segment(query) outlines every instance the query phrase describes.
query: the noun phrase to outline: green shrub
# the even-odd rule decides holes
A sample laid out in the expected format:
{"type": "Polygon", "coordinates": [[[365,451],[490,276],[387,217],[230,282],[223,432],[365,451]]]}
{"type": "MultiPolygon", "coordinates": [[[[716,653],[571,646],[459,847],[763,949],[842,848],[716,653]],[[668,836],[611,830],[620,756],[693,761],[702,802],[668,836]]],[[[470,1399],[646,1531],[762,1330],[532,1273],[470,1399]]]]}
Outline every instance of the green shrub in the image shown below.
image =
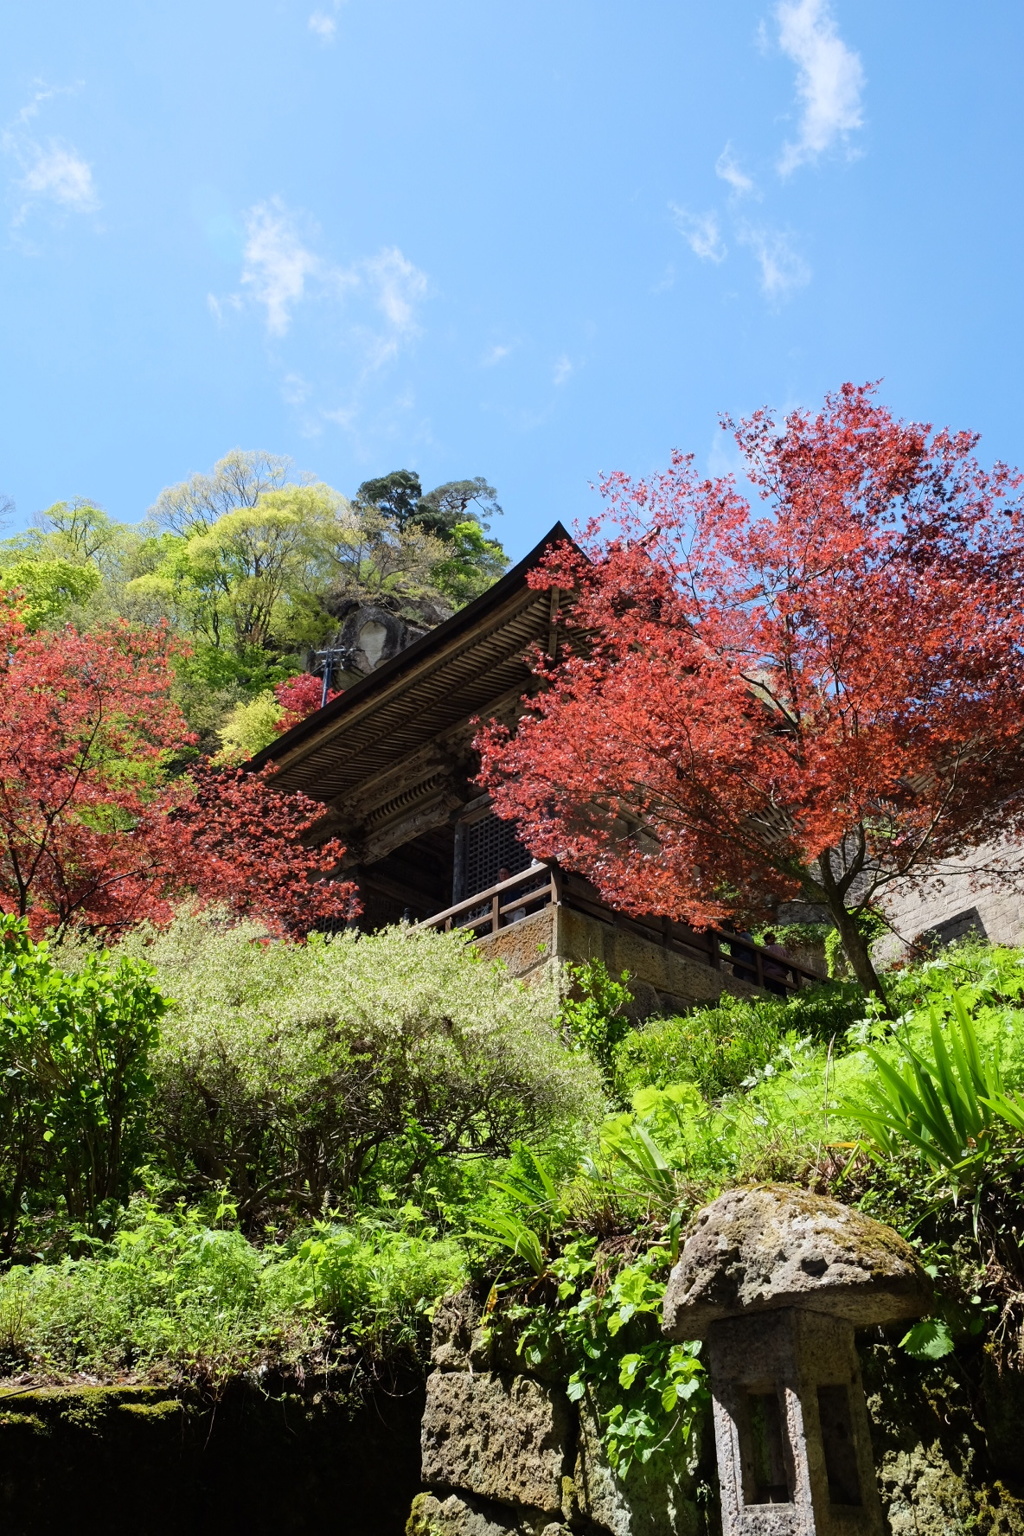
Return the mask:
{"type": "Polygon", "coordinates": [[[613,1060],[615,1049],[630,1031],[631,1022],[627,1012],[634,999],[628,989],[629,972],[623,972],[620,981],[614,980],[601,960],[566,965],[564,974],[572,989],[562,1000],[559,1017],[561,1026],[573,1045],[588,1052],[599,1067],[608,1087],[614,1086],[613,1060]]]}
{"type": "Polygon", "coordinates": [[[181,916],[167,932],[135,934],[123,947],[150,960],[175,1003],[166,1017],[154,1066],[157,1090],[151,1125],[156,1158],[190,1200],[209,1190],[226,1189],[248,1225],[276,1215],[317,1214],[354,1193],[369,1201],[380,1184],[406,1185],[439,1158],[506,1154],[517,1140],[574,1139],[599,1120],[603,1107],[598,1074],[587,1059],[565,1046],[555,1027],[556,997],[542,985],[526,988],[467,944],[463,936],[394,929],[370,936],[313,936],[304,946],[272,939],[256,924],[227,925],[212,918],[181,916]]]}
{"type": "Polygon", "coordinates": [[[216,1384],[247,1371],[298,1366],[308,1355],[328,1364],[333,1341],[378,1349],[422,1343],[424,1314],[440,1294],[462,1283],[465,1265],[460,1249],[449,1239],[440,1239],[411,1208],[392,1223],[364,1222],[351,1229],[323,1226],[299,1245],[255,1247],[236,1227],[214,1224],[195,1209],[163,1213],[141,1199],[131,1206],[126,1222],[103,1255],[48,1265],[16,1266],[0,1279],[0,1339],[7,1355],[46,1372],[183,1378],[216,1384]]]}
{"type": "Polygon", "coordinates": [[[824,985],[803,991],[788,999],[764,998],[744,999],[723,995],[715,1006],[697,1009],[684,1016],[655,1020],[626,1036],[615,1053],[615,1087],[627,1099],[636,1089],[649,1086],[664,1087],[683,1081],[694,1083],[709,1100],[742,1086],[771,1061],[787,1038],[809,1037],[821,1041],[840,1038],[864,1010],[862,995],[854,985],[824,985]]]}
{"type": "Polygon", "coordinates": [[[29,940],[26,921],[3,915],[0,919],[0,1180],[4,1251],[10,1254],[25,1207],[62,1203],[71,1221],[95,1227],[106,1205],[124,1197],[143,1150],[146,1114],[153,1088],[150,1067],[165,1003],[154,985],[151,968],[135,958],[113,959],[105,953],[89,955],[76,974],[68,974],[56,964],[48,945],[29,940]]]}

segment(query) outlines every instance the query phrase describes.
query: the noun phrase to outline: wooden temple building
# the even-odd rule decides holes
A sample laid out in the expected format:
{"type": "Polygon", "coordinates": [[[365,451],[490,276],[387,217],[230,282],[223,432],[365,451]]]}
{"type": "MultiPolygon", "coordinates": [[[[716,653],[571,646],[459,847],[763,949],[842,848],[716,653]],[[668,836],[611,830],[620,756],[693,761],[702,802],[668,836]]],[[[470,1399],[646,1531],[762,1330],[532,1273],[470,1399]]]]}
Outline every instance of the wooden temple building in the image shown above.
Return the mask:
{"type": "Polygon", "coordinates": [[[523,696],[536,686],[526,654],[537,642],[554,654],[559,593],[532,589],[525,580],[550,546],[569,535],[557,523],[535,549],[482,596],[387,660],[256,756],[254,767],[273,760],[281,788],[303,791],[329,808],[318,835],[340,837],[348,848],[343,875],[358,882],[363,910],[359,925],[370,930],[396,922],[465,929],[521,977],[553,962],[601,958],[614,975],[627,969],[639,1013],[680,1010],[728,991],[789,991],[819,977],[721,929],[696,930],[667,918],[628,916],[609,907],[586,880],[553,864],[538,865],[517,839],[515,825],[499,820],[474,780],[479,765],[473,746],[477,718],[516,721],[523,696]]]}

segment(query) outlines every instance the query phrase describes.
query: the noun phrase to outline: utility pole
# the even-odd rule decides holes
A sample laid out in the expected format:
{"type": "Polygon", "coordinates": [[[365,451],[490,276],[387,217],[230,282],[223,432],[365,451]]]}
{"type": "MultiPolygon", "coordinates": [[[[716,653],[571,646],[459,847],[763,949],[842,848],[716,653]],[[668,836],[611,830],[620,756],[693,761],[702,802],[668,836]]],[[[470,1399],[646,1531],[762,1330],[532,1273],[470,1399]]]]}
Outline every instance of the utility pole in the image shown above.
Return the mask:
{"type": "Polygon", "coordinates": [[[352,647],[343,648],[327,648],[321,651],[314,652],[314,664],[313,671],[314,675],[322,673],[323,682],[321,700],[321,709],[326,705],[331,679],[335,664],[340,661],[346,664],[350,661],[352,654],[352,647]]]}

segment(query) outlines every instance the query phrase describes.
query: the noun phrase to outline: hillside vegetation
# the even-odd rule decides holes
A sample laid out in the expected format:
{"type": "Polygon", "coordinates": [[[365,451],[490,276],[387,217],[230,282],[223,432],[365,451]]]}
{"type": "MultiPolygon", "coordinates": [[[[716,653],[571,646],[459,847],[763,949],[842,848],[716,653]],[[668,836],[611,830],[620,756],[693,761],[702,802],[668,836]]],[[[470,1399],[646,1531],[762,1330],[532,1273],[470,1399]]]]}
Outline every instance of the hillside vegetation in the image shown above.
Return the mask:
{"type": "Polygon", "coordinates": [[[689,1216],[727,1186],[768,1179],[833,1193],[897,1227],[917,1246],[939,1289],[936,1314],[908,1331],[903,1347],[922,1360],[989,1347],[1006,1366],[1022,1364],[1020,1225],[1024,1128],[1024,952],[968,943],[888,978],[895,1023],[851,983],[829,983],[791,1000],[735,1001],[623,1031],[622,987],[590,966],[569,1003],[543,987],[524,988],[453,935],[387,933],[294,943],[210,914],[181,914],[168,931],[140,929],[108,955],[88,943],[62,946],[57,964],[10,919],[4,932],[5,1060],[0,1110],[7,1186],[20,1191],[6,1212],[8,1268],[0,1283],[0,1342],[8,1372],[29,1379],[191,1380],[216,1388],[237,1374],[270,1370],[295,1377],[343,1363],[373,1374],[398,1357],[423,1357],[428,1316],[440,1295],[471,1282],[492,1290],[491,1325],[509,1330],[527,1365],[557,1359],[574,1392],[591,1392],[602,1406],[609,1454],[622,1464],[685,1442],[704,1390],[698,1349],[662,1342],[656,1322],[665,1278],[689,1216]]]}

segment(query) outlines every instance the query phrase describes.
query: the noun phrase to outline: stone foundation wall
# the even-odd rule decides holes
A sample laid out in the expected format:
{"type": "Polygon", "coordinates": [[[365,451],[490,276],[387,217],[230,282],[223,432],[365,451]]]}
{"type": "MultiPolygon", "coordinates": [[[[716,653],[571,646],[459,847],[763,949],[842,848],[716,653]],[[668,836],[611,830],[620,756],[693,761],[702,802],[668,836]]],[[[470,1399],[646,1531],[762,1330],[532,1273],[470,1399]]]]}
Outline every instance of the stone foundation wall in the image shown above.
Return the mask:
{"type": "MultiPolygon", "coordinates": [[[[465,1292],[438,1308],[422,1431],[422,1490],[413,1501],[405,1536],[718,1536],[721,1527],[710,1423],[696,1437],[694,1459],[686,1466],[617,1477],[602,1455],[597,1425],[589,1412],[570,1403],[556,1372],[549,1379],[523,1373],[510,1342],[486,1340],[477,1303],[465,1292]]],[[[1024,1371],[997,1373],[984,1349],[934,1364],[914,1362],[877,1328],[857,1339],[867,1399],[872,1447],[886,1530],[892,1536],[1024,1536],[1024,1458],[1020,1450],[1024,1408],[1024,1371]]]]}
{"type": "MultiPolygon", "coordinates": [[[[978,875],[986,864],[1015,862],[1021,864],[1021,851],[994,845],[980,849],[939,883],[935,882],[919,892],[894,886],[884,896],[884,905],[888,916],[902,940],[909,942],[924,934],[933,933],[962,915],[976,913],[975,922],[967,924],[993,943],[1017,946],[1024,944],[1024,890],[1016,889],[1009,880],[978,875]]],[[[879,942],[878,951],[881,958],[888,960],[897,957],[901,947],[897,940],[889,938],[879,942]]]]}
{"type": "Polygon", "coordinates": [[[698,1536],[704,1529],[694,1497],[696,1469],[693,1465],[653,1473],[640,1469],[620,1479],[603,1458],[596,1422],[586,1406],[571,1404],[561,1382],[523,1373],[511,1345],[486,1340],[478,1304],[467,1291],[441,1305],[435,1319],[432,1363],[422,1429],[422,1476],[425,1489],[414,1501],[406,1536],[621,1536],[698,1536]]]}
{"type": "Polygon", "coordinates": [[[628,969],[638,1019],[684,1012],[697,1005],[714,1002],[725,992],[744,997],[762,997],[758,989],[736,979],[727,968],[719,970],[566,906],[553,906],[477,941],[483,953],[503,960],[512,974],[523,978],[537,974],[553,961],[578,963],[588,960],[602,960],[613,977],[628,969]]]}

